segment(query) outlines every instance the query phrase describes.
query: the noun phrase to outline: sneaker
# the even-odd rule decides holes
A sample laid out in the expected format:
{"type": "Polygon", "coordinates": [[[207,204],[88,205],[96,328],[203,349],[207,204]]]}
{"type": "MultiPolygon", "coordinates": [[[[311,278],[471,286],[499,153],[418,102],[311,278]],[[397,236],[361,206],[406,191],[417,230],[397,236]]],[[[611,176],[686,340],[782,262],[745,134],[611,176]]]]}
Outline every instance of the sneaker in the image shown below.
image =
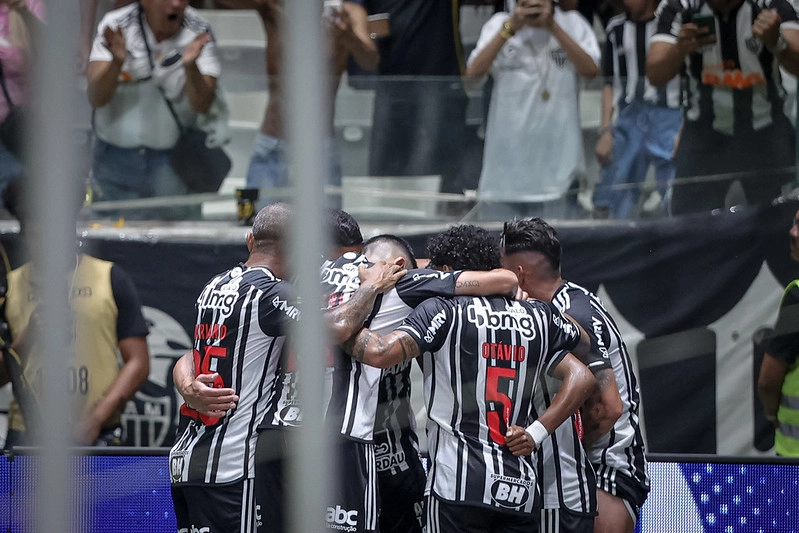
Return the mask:
{"type": "Polygon", "coordinates": [[[659,210],[662,202],[662,197],[658,190],[653,190],[647,198],[642,205],[642,211],[649,213],[659,210]]]}

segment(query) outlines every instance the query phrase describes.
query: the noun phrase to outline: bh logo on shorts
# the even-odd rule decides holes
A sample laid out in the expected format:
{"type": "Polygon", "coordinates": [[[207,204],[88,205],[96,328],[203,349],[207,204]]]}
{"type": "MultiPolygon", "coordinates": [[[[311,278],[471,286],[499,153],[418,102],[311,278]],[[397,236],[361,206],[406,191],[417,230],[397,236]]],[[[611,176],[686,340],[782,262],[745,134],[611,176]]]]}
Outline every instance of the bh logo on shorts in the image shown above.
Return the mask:
{"type": "Polygon", "coordinates": [[[498,478],[491,486],[491,495],[493,500],[499,505],[506,508],[515,509],[521,508],[529,500],[529,488],[523,485],[498,478]]]}
{"type": "Polygon", "coordinates": [[[326,517],[327,527],[333,529],[344,531],[356,531],[358,516],[358,511],[354,510],[347,510],[338,505],[335,508],[327,507],[326,517]]]}

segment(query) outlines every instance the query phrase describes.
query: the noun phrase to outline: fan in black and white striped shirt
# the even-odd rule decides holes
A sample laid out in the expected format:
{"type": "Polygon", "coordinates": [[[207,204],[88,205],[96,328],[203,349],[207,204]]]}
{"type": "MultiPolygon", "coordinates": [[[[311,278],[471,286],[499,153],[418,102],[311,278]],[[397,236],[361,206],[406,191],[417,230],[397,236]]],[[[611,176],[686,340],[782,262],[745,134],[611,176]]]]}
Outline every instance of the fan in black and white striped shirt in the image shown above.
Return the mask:
{"type": "Polygon", "coordinates": [[[663,0],[657,8],[658,26],[648,53],[646,73],[652,85],[663,86],[676,76],[681,76],[683,89],[682,102],[685,120],[675,158],[677,180],[673,189],[672,214],[707,211],[724,206],[726,193],[734,176],[715,177],[710,180],[695,181],[678,179],[721,174],[740,174],[740,182],[750,204],[769,202],[781,194],[781,187],[792,180],[795,161],[795,130],[784,110],[785,94],[779,66],[795,75],[799,74],[799,15],[791,0],[663,0]],[[708,16],[715,29],[710,32],[696,24],[700,16],[708,16]]]}
{"type": "MultiPolygon", "coordinates": [[[[636,376],[618,327],[597,297],[578,285],[563,280],[560,273],[561,247],[554,229],[540,218],[507,222],[502,235],[503,249],[502,264],[516,272],[520,280],[520,287],[532,297],[552,302],[557,308],[571,317],[587,331],[591,339],[593,357],[585,361],[595,374],[598,386],[597,392],[582,409],[585,432],[580,445],[574,426],[568,423],[561,427],[546,446],[539,462],[545,495],[545,507],[554,511],[544,513],[545,531],[558,531],[555,514],[559,507],[560,531],[592,531],[595,523],[598,530],[632,533],[641,507],[649,490],[649,480],[643,439],[639,423],[638,412],[640,401],[636,376]],[[599,489],[595,494],[586,490],[587,483],[599,489]],[[598,508],[600,513],[595,520],[587,517],[598,508]],[[597,478],[594,486],[594,473],[587,460],[597,469],[597,478]],[[577,519],[573,514],[586,516],[584,520],[577,519]]],[[[548,381],[541,390],[551,390],[548,381]]]]}

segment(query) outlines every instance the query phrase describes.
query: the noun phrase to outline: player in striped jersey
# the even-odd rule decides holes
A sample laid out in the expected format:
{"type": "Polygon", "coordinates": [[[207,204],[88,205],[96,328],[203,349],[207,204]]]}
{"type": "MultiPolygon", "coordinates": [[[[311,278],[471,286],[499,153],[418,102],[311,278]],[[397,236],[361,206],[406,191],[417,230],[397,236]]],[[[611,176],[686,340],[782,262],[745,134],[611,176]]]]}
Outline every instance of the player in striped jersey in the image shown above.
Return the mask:
{"type": "MultiPolygon", "coordinates": [[[[379,524],[381,533],[422,533],[424,524],[424,488],[426,480],[426,472],[422,461],[416,429],[416,418],[411,403],[411,360],[382,370],[379,385],[378,403],[375,420],[374,436],[380,501],[380,511],[379,524]]],[[[371,261],[387,261],[399,256],[410,269],[417,268],[415,256],[408,242],[394,235],[377,235],[364,243],[363,253],[371,261]]],[[[408,291],[397,291],[397,298],[405,303],[408,314],[416,304],[415,300],[408,302],[408,291]]]]}
{"type": "MultiPolygon", "coordinates": [[[[194,333],[194,349],[179,360],[173,373],[177,389],[187,401],[181,408],[182,419],[178,437],[170,453],[170,470],[178,529],[246,533],[256,531],[256,517],[254,476],[256,467],[256,427],[275,401],[277,385],[285,369],[287,357],[285,330],[289,321],[299,320],[300,314],[292,286],[284,281],[286,242],[290,213],[288,205],[278,203],[267,206],[258,213],[246,241],[250,254],[246,262],[214,277],[206,285],[197,300],[197,321],[194,333]]],[[[383,288],[390,286],[403,271],[393,266],[387,269],[375,269],[366,276],[361,293],[372,294],[359,316],[350,306],[352,320],[345,334],[350,334],[365,318],[383,281],[388,280],[383,288]]],[[[258,497],[262,521],[267,521],[271,531],[282,531],[282,483],[278,480],[277,490],[268,498],[258,497]]],[[[264,451],[282,458],[279,442],[258,439],[258,457],[264,451]]]]}
{"type": "MultiPolygon", "coordinates": [[[[554,303],[557,308],[581,324],[591,337],[592,353],[599,354],[599,360],[609,361],[611,366],[588,364],[595,373],[598,387],[582,410],[585,429],[583,440],[589,461],[596,467],[598,512],[593,529],[599,533],[632,532],[642,505],[649,490],[649,480],[643,439],[639,424],[638,412],[640,401],[637,379],[627,350],[617,326],[598,298],[587,290],[561,278],[560,267],[562,250],[555,231],[549,224],[538,218],[506,222],[502,236],[502,264],[517,273],[520,285],[531,297],[554,303]]],[[[564,449],[571,444],[577,446],[572,425],[564,425],[550,443],[559,446],[560,459],[555,458],[556,469],[547,466],[545,459],[542,477],[545,485],[557,491],[562,515],[564,507],[573,511],[575,506],[568,504],[576,500],[585,502],[591,495],[575,491],[574,480],[582,477],[584,465],[579,462],[582,453],[578,454],[577,468],[564,461],[564,449]]],[[[561,527],[570,531],[592,531],[587,526],[583,529],[566,528],[562,522],[561,527]]],[[[574,447],[574,453],[583,451],[574,447]]]]}
{"type": "MultiPolygon", "coordinates": [[[[347,344],[347,349],[370,364],[388,366],[425,353],[425,395],[429,418],[428,434],[432,465],[427,488],[428,497],[427,531],[537,531],[537,520],[531,512],[540,507],[535,489],[535,469],[531,463],[513,455],[531,452],[559,422],[566,419],[587,394],[591,379],[586,368],[565,351],[577,347],[580,331],[549,304],[518,302],[503,297],[483,298],[450,298],[437,298],[421,303],[398,330],[383,337],[370,330],[364,330],[347,344]],[[531,400],[538,374],[555,369],[557,376],[567,374],[567,383],[556,401],[531,427],[535,438],[511,422],[523,422],[533,411],[531,400]]],[[[472,240],[469,247],[450,247],[451,255],[475,253],[468,260],[491,253],[490,261],[496,261],[496,243],[489,244],[487,232],[472,240]]],[[[446,237],[450,237],[462,228],[453,228],[446,237]]],[[[444,238],[438,244],[457,242],[444,238]]]]}
{"type": "MultiPolygon", "coordinates": [[[[349,458],[337,477],[339,481],[334,491],[335,500],[329,507],[357,511],[357,531],[372,531],[377,527],[376,462],[374,455],[374,427],[379,395],[380,370],[360,363],[338,349],[334,348],[328,378],[325,414],[327,425],[342,437],[339,443],[340,454],[349,458]]],[[[409,271],[397,284],[395,288],[380,297],[366,323],[379,332],[389,332],[396,328],[413,307],[430,297],[439,295],[474,294],[515,294],[516,286],[515,278],[498,268],[490,272],[440,272],[422,269],[409,271]]],[[[366,256],[348,253],[336,260],[326,262],[322,270],[323,291],[329,305],[333,307],[347,301],[351,293],[358,285],[358,277],[353,275],[359,266],[368,263],[366,256]]]]}

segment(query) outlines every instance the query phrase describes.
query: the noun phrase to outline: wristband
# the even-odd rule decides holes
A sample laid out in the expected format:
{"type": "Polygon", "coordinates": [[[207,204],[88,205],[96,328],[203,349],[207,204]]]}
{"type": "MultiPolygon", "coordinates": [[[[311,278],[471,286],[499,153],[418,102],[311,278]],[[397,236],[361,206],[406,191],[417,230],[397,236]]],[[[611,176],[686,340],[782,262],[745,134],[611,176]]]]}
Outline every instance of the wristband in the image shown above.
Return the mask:
{"type": "Polygon", "coordinates": [[[543,424],[536,420],[529,426],[525,430],[533,439],[537,450],[540,447],[541,443],[549,437],[549,433],[543,424]]]}

